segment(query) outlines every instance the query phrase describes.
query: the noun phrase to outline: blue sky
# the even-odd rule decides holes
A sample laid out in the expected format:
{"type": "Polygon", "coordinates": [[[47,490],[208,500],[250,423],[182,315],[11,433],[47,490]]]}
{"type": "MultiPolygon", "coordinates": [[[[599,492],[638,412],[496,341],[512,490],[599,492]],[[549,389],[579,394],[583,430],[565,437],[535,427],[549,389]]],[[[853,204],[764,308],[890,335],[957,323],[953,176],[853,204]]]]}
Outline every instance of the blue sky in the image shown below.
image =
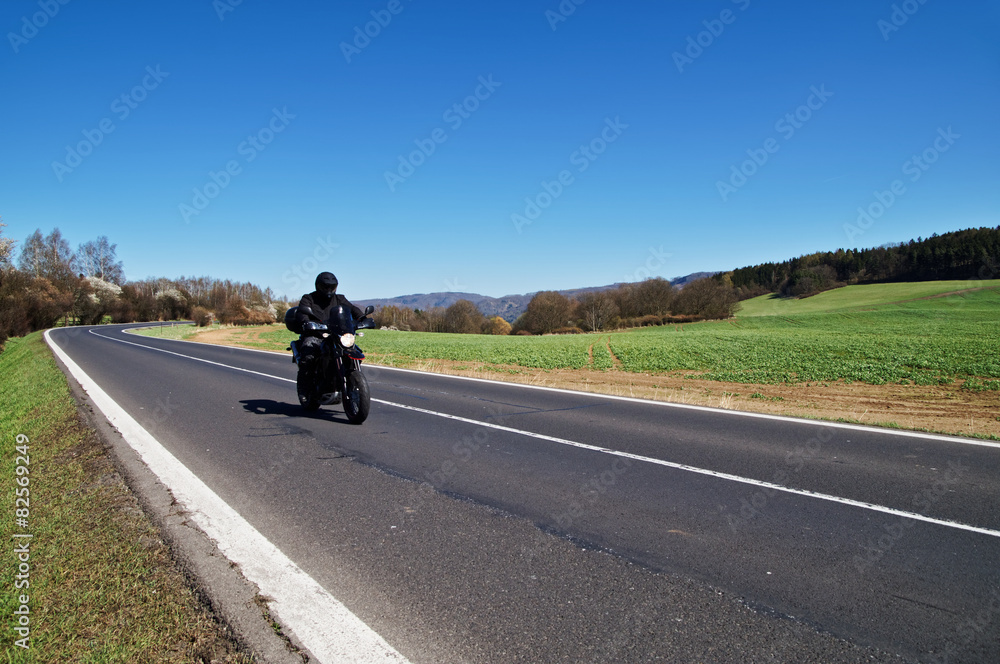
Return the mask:
{"type": "Polygon", "coordinates": [[[73,247],[106,234],[115,243],[129,279],[206,275],[256,283],[297,299],[320,269],[333,270],[353,300],[456,289],[496,296],[728,269],[840,247],[867,247],[970,227],[1000,225],[1000,37],[1000,4],[984,0],[802,2],[743,0],[662,2],[553,0],[465,3],[428,0],[92,2],[80,0],[5,0],[0,6],[0,82],[5,93],[0,140],[0,207],[5,235],[21,242],[33,231],[59,228],[73,247]]]}

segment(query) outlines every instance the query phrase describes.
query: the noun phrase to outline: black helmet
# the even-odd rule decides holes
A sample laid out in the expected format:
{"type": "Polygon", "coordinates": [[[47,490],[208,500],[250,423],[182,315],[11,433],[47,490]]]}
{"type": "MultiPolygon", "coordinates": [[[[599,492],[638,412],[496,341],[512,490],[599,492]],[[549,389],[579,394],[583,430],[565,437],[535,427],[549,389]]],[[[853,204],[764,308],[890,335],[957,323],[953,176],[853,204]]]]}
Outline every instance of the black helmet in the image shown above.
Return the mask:
{"type": "Polygon", "coordinates": [[[329,296],[333,296],[336,292],[337,287],[339,282],[335,275],[329,272],[322,272],[317,277],[315,282],[316,290],[329,296]]]}

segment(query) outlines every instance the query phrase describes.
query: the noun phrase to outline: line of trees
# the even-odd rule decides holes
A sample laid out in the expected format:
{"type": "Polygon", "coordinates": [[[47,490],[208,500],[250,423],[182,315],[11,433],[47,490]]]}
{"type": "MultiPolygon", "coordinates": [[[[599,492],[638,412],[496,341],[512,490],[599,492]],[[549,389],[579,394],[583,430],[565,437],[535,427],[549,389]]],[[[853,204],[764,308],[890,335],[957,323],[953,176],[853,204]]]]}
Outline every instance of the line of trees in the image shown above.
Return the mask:
{"type": "Polygon", "coordinates": [[[740,300],[768,293],[777,293],[786,297],[804,297],[845,285],[864,283],[978,279],[984,267],[993,275],[1000,260],[1000,228],[983,227],[976,229],[968,229],[870,249],[852,250],[839,249],[834,252],[819,252],[778,263],[767,263],[742,268],[715,277],[720,280],[727,278],[736,290],[740,300]]]}
{"type": "Polygon", "coordinates": [[[396,330],[430,332],[439,332],[506,335],[511,332],[511,324],[499,316],[486,317],[472,301],[462,299],[446,308],[442,307],[421,310],[393,305],[382,306],[372,315],[378,326],[396,330]]]}
{"type": "Polygon", "coordinates": [[[651,278],[641,282],[621,285],[617,288],[585,293],[572,299],[556,291],[543,291],[535,294],[524,312],[512,325],[500,317],[486,318],[470,300],[460,300],[449,307],[430,310],[417,310],[394,306],[382,306],[374,315],[378,326],[401,330],[462,333],[497,334],[531,334],[572,333],[730,317],[738,305],[735,290],[726,281],[709,278],[693,281],[682,289],[676,289],[664,278],[651,278]]]}
{"type": "Polygon", "coordinates": [[[213,320],[231,324],[263,324],[275,322],[283,315],[286,304],[275,301],[273,291],[248,283],[240,283],[206,277],[170,279],[162,278],[126,282],[123,263],[116,258],[116,246],[104,236],[82,244],[74,252],[57,227],[46,236],[38,229],[24,241],[16,265],[14,261],[15,242],[1,236],[4,224],[0,221],[0,346],[8,337],[19,336],[60,324],[97,324],[105,321],[122,322],[192,319],[203,325],[213,320]]]}

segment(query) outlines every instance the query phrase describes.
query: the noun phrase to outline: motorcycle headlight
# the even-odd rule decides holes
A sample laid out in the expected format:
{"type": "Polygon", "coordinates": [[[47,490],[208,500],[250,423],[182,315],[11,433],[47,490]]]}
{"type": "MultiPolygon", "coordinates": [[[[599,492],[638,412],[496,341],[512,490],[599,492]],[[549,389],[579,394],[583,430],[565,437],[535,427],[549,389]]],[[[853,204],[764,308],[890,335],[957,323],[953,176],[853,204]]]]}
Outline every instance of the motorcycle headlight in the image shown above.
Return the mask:
{"type": "Polygon", "coordinates": [[[354,346],[355,342],[355,334],[348,333],[344,334],[340,337],[340,341],[343,347],[348,348],[354,346]]]}

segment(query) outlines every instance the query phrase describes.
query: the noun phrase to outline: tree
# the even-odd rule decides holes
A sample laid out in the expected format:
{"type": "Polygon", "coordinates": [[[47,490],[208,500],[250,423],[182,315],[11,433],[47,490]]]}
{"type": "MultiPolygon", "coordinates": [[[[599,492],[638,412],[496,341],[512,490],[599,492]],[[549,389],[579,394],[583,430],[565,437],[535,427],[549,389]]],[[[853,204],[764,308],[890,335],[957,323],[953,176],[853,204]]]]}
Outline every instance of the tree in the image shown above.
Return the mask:
{"type": "Polygon", "coordinates": [[[834,267],[824,264],[797,270],[793,273],[782,287],[780,292],[784,297],[806,297],[843,285],[836,281],[837,274],[834,267]]]}
{"type": "Polygon", "coordinates": [[[417,314],[411,309],[394,305],[385,305],[379,307],[373,316],[376,324],[379,328],[384,327],[407,331],[412,330],[413,320],[417,314]]]}
{"type": "MultiPolygon", "coordinates": [[[[10,268],[12,265],[11,257],[12,257],[15,241],[9,238],[0,237],[0,270],[10,268]]],[[[0,221],[0,235],[2,235],[2,229],[7,225],[0,221]]]]}
{"type": "MultiPolygon", "coordinates": [[[[176,288],[171,287],[156,293],[155,297],[158,309],[158,318],[162,320],[179,320],[190,316],[191,305],[188,297],[181,291],[176,288]]],[[[245,316],[247,311],[242,299],[234,298],[224,312],[230,319],[225,321],[220,314],[220,321],[226,323],[234,322],[245,316]]]]}
{"type": "Polygon", "coordinates": [[[456,302],[447,308],[444,315],[446,332],[468,334],[482,333],[486,318],[470,300],[463,299],[456,302]]]}
{"type": "Polygon", "coordinates": [[[739,307],[733,288],[715,279],[709,277],[690,282],[682,288],[675,301],[674,312],[683,315],[699,316],[708,319],[721,319],[731,317],[739,307]]]}
{"type": "Polygon", "coordinates": [[[426,310],[415,310],[415,318],[413,328],[415,331],[438,332],[445,332],[445,310],[440,307],[434,307],[426,310]]]}
{"type": "Polygon", "coordinates": [[[118,313],[122,288],[117,284],[105,281],[96,277],[86,277],[81,280],[74,305],[74,314],[82,325],[96,325],[101,323],[106,315],[111,315],[114,319],[118,313]]]}
{"type": "Polygon", "coordinates": [[[39,228],[25,239],[18,262],[18,267],[20,271],[32,277],[39,278],[42,276],[44,269],[44,239],[39,228]]]}
{"type": "Polygon", "coordinates": [[[106,236],[100,236],[96,241],[92,241],[79,245],[74,262],[75,271],[87,277],[96,277],[102,281],[122,285],[125,279],[122,261],[116,261],[116,244],[111,244],[106,236]]]}
{"type": "Polygon", "coordinates": [[[48,279],[33,277],[29,274],[20,270],[7,269],[0,272],[0,344],[9,336],[22,336],[33,331],[54,326],[56,322],[70,311],[73,305],[73,294],[69,291],[57,289],[48,279]]]}
{"type": "Polygon", "coordinates": [[[73,268],[74,257],[67,241],[63,238],[60,230],[56,228],[47,236],[43,237],[39,228],[27,238],[22,248],[18,268],[36,278],[45,278],[54,283],[66,282],[74,277],[73,268]]]}
{"type": "Polygon", "coordinates": [[[638,285],[634,283],[626,283],[611,291],[611,295],[618,309],[619,315],[623,318],[634,318],[640,316],[642,310],[641,303],[639,299],[638,285]]]}
{"type": "Polygon", "coordinates": [[[661,277],[647,279],[635,285],[635,295],[640,311],[638,315],[666,315],[670,313],[676,291],[669,281],[661,277]]]}
{"type": "Polygon", "coordinates": [[[535,295],[529,303],[524,314],[519,318],[515,325],[515,329],[522,329],[535,334],[543,334],[550,333],[557,328],[574,325],[571,320],[573,309],[573,303],[564,295],[555,291],[541,291],[535,295]]]}
{"type": "Polygon", "coordinates": [[[585,328],[592,331],[600,331],[612,325],[619,312],[619,307],[615,302],[614,293],[607,291],[586,293],[579,298],[579,312],[585,328]]]}

